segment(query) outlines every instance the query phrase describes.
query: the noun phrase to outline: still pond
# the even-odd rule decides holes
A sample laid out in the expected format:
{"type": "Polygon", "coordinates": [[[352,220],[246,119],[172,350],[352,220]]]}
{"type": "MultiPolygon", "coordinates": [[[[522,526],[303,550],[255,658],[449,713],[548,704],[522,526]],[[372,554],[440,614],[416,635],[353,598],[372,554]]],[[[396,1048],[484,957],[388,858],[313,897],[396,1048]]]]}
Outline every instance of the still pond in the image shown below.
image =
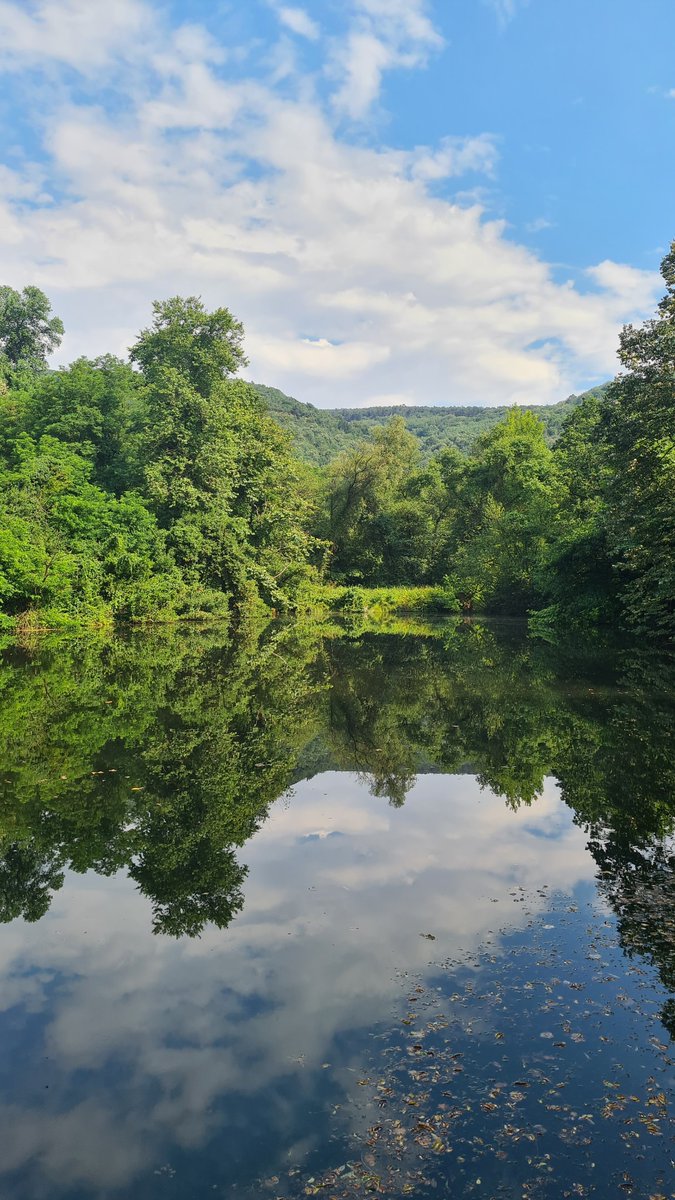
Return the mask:
{"type": "Polygon", "coordinates": [[[224,632],[197,629],[94,638],[50,638],[1,650],[0,675],[0,1200],[170,1200],[388,1196],[545,1200],[580,1196],[675,1197],[675,792],[673,666],[665,652],[635,647],[548,646],[509,624],[450,622],[389,628],[278,626],[228,639],[224,632]]]}

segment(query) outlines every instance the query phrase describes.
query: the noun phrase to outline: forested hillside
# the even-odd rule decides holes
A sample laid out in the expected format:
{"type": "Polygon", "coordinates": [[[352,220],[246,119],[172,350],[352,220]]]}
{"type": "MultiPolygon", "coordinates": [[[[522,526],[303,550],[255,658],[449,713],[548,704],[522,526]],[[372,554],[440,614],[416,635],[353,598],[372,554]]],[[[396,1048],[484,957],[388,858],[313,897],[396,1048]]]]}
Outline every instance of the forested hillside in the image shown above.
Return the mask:
{"type": "Polygon", "coordinates": [[[624,372],[607,386],[549,409],[412,409],[325,413],[234,377],[245,363],[242,326],[226,307],[209,312],[195,296],[155,302],[152,324],[138,335],[126,362],[107,355],[50,371],[47,358],[59,343],[64,328],[40,289],[0,287],[0,626],[18,630],[112,622],[243,616],[262,605],[268,611],[312,611],[320,592],[353,611],[368,604],[364,588],[426,588],[445,611],[535,614],[539,629],[615,623],[672,637],[675,628],[675,243],[662,266],[667,291],[654,319],[621,334],[619,358],[624,372]],[[300,431],[301,462],[274,416],[300,431]]]}
{"type": "MultiPolygon", "coordinates": [[[[293,446],[300,459],[318,466],[325,466],[339,453],[355,445],[396,415],[402,417],[408,430],[418,438],[423,458],[428,459],[449,445],[466,452],[479,436],[504,419],[508,411],[506,407],[450,406],[402,406],[334,409],[319,409],[310,403],[299,401],[276,388],[258,384],[252,385],[264,400],[270,413],[291,435],[293,446]]],[[[606,384],[579,395],[573,395],[554,405],[529,406],[526,410],[538,416],[543,423],[546,439],[551,444],[559,435],[565,418],[586,396],[601,396],[606,390],[606,384]]]]}

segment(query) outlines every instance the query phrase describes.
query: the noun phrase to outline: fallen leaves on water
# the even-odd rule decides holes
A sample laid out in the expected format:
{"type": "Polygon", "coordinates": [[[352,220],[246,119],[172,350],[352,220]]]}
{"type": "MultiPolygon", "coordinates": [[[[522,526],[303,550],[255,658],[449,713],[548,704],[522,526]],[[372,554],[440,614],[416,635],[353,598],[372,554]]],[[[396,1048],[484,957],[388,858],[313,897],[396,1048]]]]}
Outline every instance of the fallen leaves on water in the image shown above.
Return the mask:
{"type": "MultiPolygon", "coordinates": [[[[657,1190],[670,1164],[667,1136],[670,1092],[665,1084],[673,1064],[668,1045],[653,1031],[659,1008],[641,1004],[641,988],[648,998],[651,979],[624,968],[619,987],[613,931],[604,914],[590,921],[580,905],[565,902],[555,910],[556,927],[574,926],[580,949],[576,963],[546,931],[554,927],[542,917],[534,932],[505,943],[499,955],[483,950],[431,965],[429,979],[412,986],[408,975],[402,1008],[358,1068],[358,1115],[367,1131],[356,1135],[347,1116],[347,1141],[361,1145],[355,1160],[298,1182],[304,1195],[322,1195],[331,1200],[360,1200],[371,1195],[428,1197],[434,1193],[471,1197],[502,1194],[493,1182],[509,1174],[523,1200],[597,1195],[601,1154],[604,1158],[603,1193],[668,1200],[675,1195],[657,1190]],[[614,1049],[620,1039],[627,1050],[640,1048],[641,1058],[631,1056],[631,1075],[614,1049]],[[637,1063],[653,1061],[652,1075],[636,1076],[637,1063]],[[621,1009],[621,1024],[614,1026],[614,1012],[621,1009]],[[647,1163],[633,1172],[622,1168],[647,1163]]],[[[526,894],[521,888],[513,895],[520,903],[526,894]]],[[[297,1190],[277,1199],[293,1200],[297,1190]]]]}

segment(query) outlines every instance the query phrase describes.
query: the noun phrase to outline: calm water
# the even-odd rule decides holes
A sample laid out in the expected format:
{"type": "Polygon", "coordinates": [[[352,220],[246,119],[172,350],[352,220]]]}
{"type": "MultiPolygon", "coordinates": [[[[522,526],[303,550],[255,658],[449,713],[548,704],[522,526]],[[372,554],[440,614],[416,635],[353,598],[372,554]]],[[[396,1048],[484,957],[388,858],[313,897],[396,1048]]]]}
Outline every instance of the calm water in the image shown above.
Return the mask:
{"type": "Polygon", "coordinates": [[[15,1200],[133,1198],[439,1196],[546,1200],[566,1196],[674,1197],[675,863],[670,835],[675,825],[673,670],[665,654],[626,649],[591,653],[530,642],[515,628],[452,623],[383,633],[277,628],[227,644],[224,634],[194,630],[104,640],[55,640],[3,652],[0,670],[0,1197],[15,1200]]]}

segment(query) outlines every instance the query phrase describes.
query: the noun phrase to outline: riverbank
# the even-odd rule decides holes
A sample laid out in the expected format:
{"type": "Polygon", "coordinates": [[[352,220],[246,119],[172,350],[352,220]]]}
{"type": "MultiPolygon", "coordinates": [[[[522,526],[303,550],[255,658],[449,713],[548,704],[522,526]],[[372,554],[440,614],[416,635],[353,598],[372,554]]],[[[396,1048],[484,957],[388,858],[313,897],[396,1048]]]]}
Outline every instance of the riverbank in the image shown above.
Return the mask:
{"type": "Polygon", "coordinates": [[[319,617],[336,613],[362,614],[374,619],[381,617],[407,613],[432,613],[450,615],[457,614],[460,610],[459,604],[452,593],[439,586],[401,586],[379,587],[340,586],[335,584],[326,584],[312,589],[303,600],[303,611],[319,617]]]}

